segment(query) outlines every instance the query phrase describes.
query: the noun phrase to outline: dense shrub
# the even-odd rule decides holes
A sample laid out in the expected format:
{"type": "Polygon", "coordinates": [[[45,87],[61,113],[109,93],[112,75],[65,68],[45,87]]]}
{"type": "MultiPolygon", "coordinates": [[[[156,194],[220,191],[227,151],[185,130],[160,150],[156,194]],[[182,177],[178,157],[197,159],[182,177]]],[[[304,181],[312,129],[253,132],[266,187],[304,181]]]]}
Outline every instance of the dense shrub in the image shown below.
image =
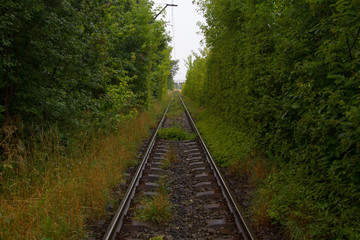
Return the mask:
{"type": "Polygon", "coordinates": [[[192,96],[193,100],[200,103],[200,102],[203,103],[203,93],[202,91],[204,82],[205,72],[206,71],[205,66],[205,62],[206,51],[202,51],[202,56],[195,54],[193,56],[189,56],[186,62],[186,65],[188,69],[186,76],[186,84],[183,85],[182,90],[183,94],[192,96]]]}
{"type": "Polygon", "coordinates": [[[114,125],[125,115],[131,114],[136,107],[147,106],[151,98],[162,98],[167,89],[167,80],[170,73],[170,49],[168,45],[169,37],[165,32],[165,23],[161,21],[153,21],[152,5],[147,1],[124,0],[116,1],[109,0],[93,1],[58,0],[22,1],[5,0],[1,2],[0,33],[1,43],[0,52],[1,56],[0,69],[0,124],[18,116],[27,124],[39,124],[45,126],[57,124],[61,128],[86,128],[90,121],[100,127],[114,125]]]}
{"type": "MultiPolygon", "coordinates": [[[[248,151],[262,151],[270,162],[277,170],[269,176],[261,191],[269,199],[269,215],[286,226],[295,239],[359,239],[360,171],[359,157],[360,153],[360,105],[359,78],[360,57],[360,6],[357,1],[343,0],[258,1],[204,0],[198,2],[206,18],[206,25],[202,26],[209,53],[200,61],[206,61],[206,73],[195,79],[190,78],[186,83],[184,93],[197,102],[202,95],[205,106],[215,112],[229,125],[235,127],[245,136],[253,136],[255,140],[248,151]],[[202,82],[202,86],[189,91],[192,82],[202,82]]],[[[190,65],[189,73],[194,76],[195,67],[190,65]]]]}
{"type": "Polygon", "coordinates": [[[151,2],[143,0],[1,0],[0,5],[0,188],[0,239],[85,239],[85,223],[105,215],[105,205],[114,201],[112,191],[123,178],[122,171],[135,162],[135,153],[143,137],[147,136],[150,125],[156,124],[157,114],[162,111],[160,104],[151,114],[144,111],[156,101],[164,98],[167,92],[167,83],[171,68],[169,40],[163,21],[155,21],[151,2]]]}

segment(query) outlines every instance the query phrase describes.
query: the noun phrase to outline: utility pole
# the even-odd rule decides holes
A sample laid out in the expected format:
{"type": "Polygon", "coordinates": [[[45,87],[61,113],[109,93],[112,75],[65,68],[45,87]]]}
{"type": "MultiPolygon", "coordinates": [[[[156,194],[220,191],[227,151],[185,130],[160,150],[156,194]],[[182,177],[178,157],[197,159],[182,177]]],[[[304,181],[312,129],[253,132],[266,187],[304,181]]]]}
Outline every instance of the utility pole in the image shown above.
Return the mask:
{"type": "Polygon", "coordinates": [[[177,7],[177,5],[173,4],[166,4],[166,6],[155,16],[153,20],[155,20],[168,6],[175,7],[177,7]]]}

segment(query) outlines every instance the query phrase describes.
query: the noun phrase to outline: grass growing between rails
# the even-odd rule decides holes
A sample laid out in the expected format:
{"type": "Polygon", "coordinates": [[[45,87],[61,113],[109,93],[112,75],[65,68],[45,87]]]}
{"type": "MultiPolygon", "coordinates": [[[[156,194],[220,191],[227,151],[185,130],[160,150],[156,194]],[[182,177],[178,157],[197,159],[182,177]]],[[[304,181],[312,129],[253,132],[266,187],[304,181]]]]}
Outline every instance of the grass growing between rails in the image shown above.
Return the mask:
{"type": "Polygon", "coordinates": [[[179,127],[170,127],[168,128],[163,128],[159,129],[158,133],[158,137],[161,139],[168,140],[192,140],[196,138],[196,136],[194,133],[190,133],[179,127]]]}
{"type": "Polygon", "coordinates": [[[134,164],[136,151],[141,143],[142,138],[147,136],[150,127],[155,127],[158,118],[162,113],[163,106],[157,103],[151,111],[139,113],[135,117],[123,121],[119,127],[110,134],[100,134],[74,144],[72,148],[79,149],[76,154],[65,154],[63,148],[57,139],[56,131],[51,131],[44,133],[34,141],[31,146],[26,146],[19,141],[15,145],[10,136],[0,144],[8,144],[7,149],[14,149],[11,162],[2,162],[0,193],[0,239],[79,239],[84,238],[85,221],[98,218],[104,215],[105,211],[104,207],[108,202],[112,202],[111,190],[123,180],[122,172],[130,165],[134,164]],[[11,163],[17,161],[16,165],[11,163]]]}
{"type": "Polygon", "coordinates": [[[162,168],[164,169],[168,169],[171,168],[172,164],[176,161],[177,161],[176,150],[175,152],[175,148],[171,143],[170,148],[165,157],[162,168]]]}
{"type": "Polygon", "coordinates": [[[166,183],[166,176],[162,176],[159,181],[159,187],[155,196],[150,197],[146,197],[142,199],[140,203],[141,207],[136,210],[136,219],[143,221],[149,221],[156,224],[162,224],[170,221],[173,215],[172,214],[170,196],[166,183]]]}
{"type": "MultiPolygon", "coordinates": [[[[147,197],[143,198],[140,202],[141,207],[136,209],[136,219],[143,221],[148,221],[157,224],[161,224],[169,222],[172,218],[173,214],[172,213],[170,197],[171,197],[168,188],[168,179],[167,175],[162,175],[158,182],[159,186],[156,190],[156,195],[151,197],[147,197]]],[[[162,168],[167,169],[171,168],[172,164],[177,160],[177,158],[174,146],[171,144],[169,150],[166,155],[164,159],[162,168]]]]}
{"type": "Polygon", "coordinates": [[[174,96],[174,98],[168,112],[166,116],[167,120],[170,122],[170,126],[175,127],[183,128],[184,127],[183,118],[185,115],[184,109],[180,100],[180,99],[177,94],[179,93],[175,93],[174,96]]]}
{"type": "Polygon", "coordinates": [[[181,116],[184,112],[184,110],[181,102],[179,97],[178,96],[178,92],[177,94],[175,91],[173,100],[167,114],[167,118],[174,119],[175,119],[181,116]]]}
{"type": "Polygon", "coordinates": [[[165,238],[162,236],[156,236],[158,237],[153,237],[149,239],[151,240],[162,240],[165,238]]]}

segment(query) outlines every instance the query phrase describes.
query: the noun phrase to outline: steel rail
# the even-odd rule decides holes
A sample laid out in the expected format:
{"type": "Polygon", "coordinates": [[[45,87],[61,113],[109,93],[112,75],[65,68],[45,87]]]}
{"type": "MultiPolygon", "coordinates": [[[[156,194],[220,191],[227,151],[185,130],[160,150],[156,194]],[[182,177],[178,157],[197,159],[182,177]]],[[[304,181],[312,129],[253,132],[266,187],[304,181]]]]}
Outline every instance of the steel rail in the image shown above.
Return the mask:
{"type": "Polygon", "coordinates": [[[142,160],[123,198],[115,214],[112,219],[110,224],[102,239],[105,240],[111,240],[115,238],[117,232],[121,229],[124,216],[130,204],[131,200],[135,193],[136,188],[142,175],[142,173],[152,151],[158,131],[161,127],[165,119],[166,114],[168,110],[173,99],[174,94],[171,98],[169,103],[161,119],[157,128],[154,133],[146,151],[142,160]]]}
{"type": "Polygon", "coordinates": [[[190,113],[187,108],[179,93],[179,96],[184,108],[188,119],[194,131],[197,135],[200,143],[206,155],[206,157],[212,168],[215,176],[216,177],[221,188],[224,196],[227,200],[230,209],[233,213],[235,217],[236,223],[239,229],[247,240],[257,240],[257,238],[249,223],[243,215],[241,208],[237,202],[230,188],[226,182],[210,153],[203,140],[192,118],[190,113]]]}

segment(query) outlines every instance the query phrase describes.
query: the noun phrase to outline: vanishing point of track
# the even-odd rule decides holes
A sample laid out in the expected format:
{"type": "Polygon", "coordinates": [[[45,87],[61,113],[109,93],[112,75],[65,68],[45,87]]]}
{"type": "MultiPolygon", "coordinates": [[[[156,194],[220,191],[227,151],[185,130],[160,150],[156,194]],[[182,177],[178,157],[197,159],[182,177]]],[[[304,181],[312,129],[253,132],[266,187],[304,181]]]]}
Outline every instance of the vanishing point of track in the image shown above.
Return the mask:
{"type": "Polygon", "coordinates": [[[165,235],[165,239],[242,239],[253,240],[257,239],[249,224],[243,216],[241,209],[219,169],[215,163],[198,130],[185,104],[179,95],[185,114],[183,126],[189,131],[193,131],[197,136],[195,140],[179,141],[176,146],[181,155],[181,159],[169,174],[174,178],[170,188],[177,207],[173,226],[157,231],[157,226],[147,223],[142,223],[132,219],[134,212],[133,207],[136,196],[141,195],[153,195],[157,185],[157,181],[163,170],[161,167],[162,161],[173,143],[156,138],[160,128],[166,124],[166,116],[174,97],[172,97],[152,137],[140,163],[115,214],[112,219],[107,230],[103,236],[103,240],[120,239],[148,239],[151,234],[165,235]]]}

